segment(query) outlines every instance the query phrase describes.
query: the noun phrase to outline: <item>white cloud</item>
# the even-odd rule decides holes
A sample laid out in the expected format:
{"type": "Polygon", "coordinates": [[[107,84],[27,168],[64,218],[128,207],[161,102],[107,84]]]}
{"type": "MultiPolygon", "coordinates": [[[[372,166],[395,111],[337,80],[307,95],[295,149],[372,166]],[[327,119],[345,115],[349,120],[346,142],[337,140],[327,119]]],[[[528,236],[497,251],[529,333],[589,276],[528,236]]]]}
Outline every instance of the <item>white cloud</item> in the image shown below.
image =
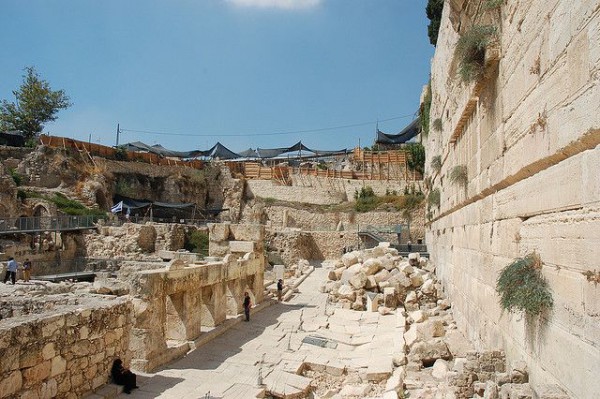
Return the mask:
{"type": "Polygon", "coordinates": [[[313,7],[319,5],[323,0],[226,0],[227,2],[237,6],[246,7],[273,8],[286,9],[290,10],[295,9],[304,9],[313,7]]]}

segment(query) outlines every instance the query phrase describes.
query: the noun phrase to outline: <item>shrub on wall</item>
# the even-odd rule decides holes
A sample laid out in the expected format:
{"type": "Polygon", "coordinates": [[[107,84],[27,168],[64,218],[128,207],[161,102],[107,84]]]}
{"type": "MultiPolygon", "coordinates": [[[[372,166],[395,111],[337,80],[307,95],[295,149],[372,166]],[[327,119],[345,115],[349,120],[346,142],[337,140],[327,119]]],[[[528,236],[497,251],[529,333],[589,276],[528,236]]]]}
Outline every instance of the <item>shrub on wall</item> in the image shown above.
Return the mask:
{"type": "Polygon", "coordinates": [[[431,166],[433,170],[437,173],[439,173],[441,169],[442,165],[442,162],[441,155],[436,155],[438,156],[434,156],[431,161],[431,166]]]}
{"type": "Polygon", "coordinates": [[[523,312],[529,316],[539,315],[546,310],[551,308],[553,304],[553,300],[546,281],[541,274],[541,260],[538,254],[534,252],[516,260],[504,268],[497,279],[496,290],[500,297],[500,303],[502,308],[510,312],[523,312]]]}
{"type": "Polygon", "coordinates": [[[435,131],[440,132],[443,130],[443,126],[442,119],[440,118],[436,118],[433,122],[433,127],[435,131]]]}
{"type": "Polygon", "coordinates": [[[463,34],[458,41],[455,51],[455,55],[458,61],[458,71],[461,78],[464,82],[471,82],[479,79],[483,76],[486,48],[492,43],[496,36],[497,30],[495,26],[488,25],[482,26],[477,25],[472,27],[463,34]]]}
{"type": "Polygon", "coordinates": [[[450,180],[453,184],[457,184],[462,187],[466,188],[468,183],[468,173],[466,165],[456,165],[451,171],[449,176],[450,180]]]}
{"type": "Polygon", "coordinates": [[[409,156],[407,162],[409,169],[413,170],[423,175],[424,171],[425,161],[425,150],[424,146],[420,143],[413,143],[406,146],[409,156]]]}
{"type": "Polygon", "coordinates": [[[431,81],[429,81],[427,87],[425,95],[419,111],[419,124],[421,132],[424,136],[427,136],[429,132],[430,116],[430,112],[432,100],[431,85],[431,81]]]}
{"type": "Polygon", "coordinates": [[[434,206],[435,207],[439,208],[440,207],[441,199],[441,194],[439,188],[435,188],[429,192],[427,200],[430,207],[434,206]]]}

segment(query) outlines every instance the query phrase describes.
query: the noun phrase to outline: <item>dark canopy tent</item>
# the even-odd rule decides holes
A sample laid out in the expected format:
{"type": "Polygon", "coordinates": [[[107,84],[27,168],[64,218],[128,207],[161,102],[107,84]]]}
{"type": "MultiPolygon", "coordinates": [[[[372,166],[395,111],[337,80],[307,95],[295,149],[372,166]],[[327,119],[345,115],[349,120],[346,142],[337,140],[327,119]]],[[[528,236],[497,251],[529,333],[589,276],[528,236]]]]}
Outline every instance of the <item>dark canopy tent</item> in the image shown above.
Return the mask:
{"type": "Polygon", "coordinates": [[[384,133],[377,129],[377,135],[375,143],[378,144],[388,144],[386,145],[395,144],[403,144],[407,142],[416,136],[420,133],[419,120],[417,119],[413,121],[399,133],[394,135],[384,133]]]}
{"type": "Polygon", "coordinates": [[[161,156],[165,157],[188,158],[192,158],[197,156],[202,152],[197,150],[184,152],[169,150],[158,144],[156,145],[150,146],[142,142],[137,141],[137,142],[128,143],[121,146],[119,146],[123,148],[128,151],[149,152],[161,156]]]}
{"type": "Polygon", "coordinates": [[[0,145],[5,145],[15,147],[21,147],[25,146],[25,139],[23,135],[18,131],[10,131],[6,132],[0,132],[0,145]]]}
{"type": "Polygon", "coordinates": [[[204,151],[198,151],[200,156],[223,159],[231,159],[240,158],[240,155],[230,150],[224,146],[218,141],[211,149],[204,151]]]}
{"type": "Polygon", "coordinates": [[[212,218],[216,216],[221,212],[228,209],[217,208],[213,209],[200,209],[193,203],[164,202],[147,200],[140,200],[116,194],[114,197],[114,203],[123,202],[123,209],[132,214],[137,210],[136,214],[140,216],[147,216],[150,208],[152,208],[154,217],[161,218],[182,218],[186,219],[193,218],[212,218]]]}

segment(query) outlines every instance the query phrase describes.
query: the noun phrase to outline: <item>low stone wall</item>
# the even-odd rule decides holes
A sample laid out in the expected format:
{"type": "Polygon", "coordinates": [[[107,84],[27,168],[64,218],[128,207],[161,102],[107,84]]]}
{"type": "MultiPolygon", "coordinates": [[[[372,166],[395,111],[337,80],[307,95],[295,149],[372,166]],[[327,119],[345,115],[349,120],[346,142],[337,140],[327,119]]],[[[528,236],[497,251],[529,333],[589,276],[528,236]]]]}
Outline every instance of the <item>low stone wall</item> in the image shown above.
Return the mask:
{"type": "MultiPolygon", "coordinates": [[[[0,398],[78,398],[108,382],[112,361],[118,357],[129,363],[128,350],[132,312],[131,303],[124,299],[113,298],[98,300],[99,297],[85,298],[70,296],[63,305],[64,298],[56,298],[56,309],[41,315],[27,312],[21,308],[16,312],[21,315],[3,319],[0,323],[0,398]]],[[[52,303],[52,298],[44,298],[48,303],[52,303]]]]}
{"type": "Polygon", "coordinates": [[[340,223],[342,231],[356,231],[367,226],[389,226],[410,223],[410,229],[413,242],[419,238],[423,238],[425,234],[425,225],[424,209],[418,209],[412,212],[410,221],[406,219],[402,212],[368,212],[364,213],[350,212],[316,212],[308,210],[304,210],[281,206],[267,206],[265,211],[270,222],[270,228],[275,229],[287,227],[296,228],[308,231],[334,231],[340,223]]]}
{"type": "Polygon", "coordinates": [[[402,193],[405,187],[413,185],[418,188],[421,181],[377,180],[354,180],[334,178],[328,178],[313,176],[303,176],[293,175],[291,178],[292,182],[292,186],[284,186],[273,180],[247,180],[247,186],[254,196],[264,198],[275,198],[273,199],[314,204],[335,204],[353,199],[356,192],[360,191],[364,187],[371,187],[376,195],[385,195],[386,192],[393,192],[402,193]]]}

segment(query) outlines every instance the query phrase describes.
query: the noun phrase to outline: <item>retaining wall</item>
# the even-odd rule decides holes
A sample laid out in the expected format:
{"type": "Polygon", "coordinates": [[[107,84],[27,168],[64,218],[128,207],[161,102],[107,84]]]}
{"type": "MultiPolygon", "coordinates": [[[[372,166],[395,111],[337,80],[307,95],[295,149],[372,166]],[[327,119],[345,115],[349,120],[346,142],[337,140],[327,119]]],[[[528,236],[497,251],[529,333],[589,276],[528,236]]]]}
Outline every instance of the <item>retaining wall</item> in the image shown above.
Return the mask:
{"type": "Polygon", "coordinates": [[[453,54],[459,36],[473,23],[491,23],[474,11],[482,2],[454,0],[446,3],[431,74],[432,96],[431,120],[441,119],[443,131],[430,133],[425,142],[427,153],[427,172],[441,192],[441,207],[433,210],[433,220],[426,234],[429,250],[453,305],[453,314],[459,326],[479,349],[505,349],[509,363],[521,359],[527,360],[533,384],[553,383],[559,385],[573,398],[595,398],[600,390],[600,381],[597,377],[600,363],[600,285],[589,281],[583,273],[600,270],[600,64],[600,1],[575,2],[556,0],[545,2],[516,1],[503,4],[490,21],[498,25],[500,58],[497,69],[488,70],[482,91],[474,98],[471,93],[475,85],[458,82],[453,54]],[[555,304],[547,318],[527,321],[523,316],[502,312],[494,286],[500,270],[515,259],[533,251],[539,254],[543,263],[542,273],[549,283],[555,304]],[[448,175],[458,165],[465,165],[469,174],[467,188],[451,183],[448,175]],[[429,169],[432,157],[438,155],[443,162],[440,174],[429,169]],[[465,104],[475,101],[475,107],[468,112],[465,104]],[[459,132],[456,144],[450,141],[459,132]]]}

